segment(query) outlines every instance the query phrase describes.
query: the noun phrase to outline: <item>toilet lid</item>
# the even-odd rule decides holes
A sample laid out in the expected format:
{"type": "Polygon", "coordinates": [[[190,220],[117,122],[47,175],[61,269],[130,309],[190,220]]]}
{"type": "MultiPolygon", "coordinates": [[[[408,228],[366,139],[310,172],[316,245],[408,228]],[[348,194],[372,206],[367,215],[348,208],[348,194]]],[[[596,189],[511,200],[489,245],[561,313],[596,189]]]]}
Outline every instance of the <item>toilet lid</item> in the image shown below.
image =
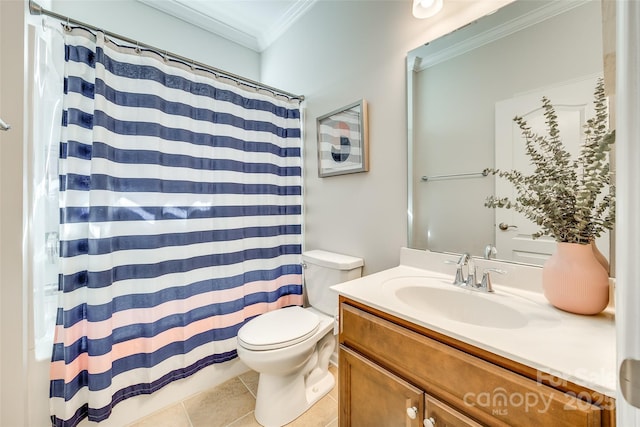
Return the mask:
{"type": "Polygon", "coordinates": [[[320,321],[317,315],[298,306],[293,306],[272,311],[258,316],[251,320],[241,327],[238,333],[238,339],[244,348],[252,350],[270,350],[289,346],[305,340],[312,335],[318,330],[320,321]]]}

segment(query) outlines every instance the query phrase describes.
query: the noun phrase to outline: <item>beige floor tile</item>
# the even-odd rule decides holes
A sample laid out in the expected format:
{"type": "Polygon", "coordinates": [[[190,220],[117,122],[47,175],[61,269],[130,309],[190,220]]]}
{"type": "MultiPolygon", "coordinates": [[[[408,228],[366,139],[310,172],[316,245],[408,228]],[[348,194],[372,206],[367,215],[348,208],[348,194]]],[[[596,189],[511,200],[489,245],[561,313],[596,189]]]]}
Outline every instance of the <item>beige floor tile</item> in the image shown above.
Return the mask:
{"type": "Polygon", "coordinates": [[[193,427],[223,427],[228,425],[238,419],[253,411],[255,406],[255,399],[241,381],[236,377],[208,391],[199,394],[185,401],[184,405],[193,427]]]}
{"type": "Polygon", "coordinates": [[[254,412],[252,412],[247,415],[229,425],[228,427],[261,427],[261,426],[255,419],[254,412]]]}
{"type": "MultiPolygon", "coordinates": [[[[254,413],[259,374],[252,370],[217,387],[187,399],[183,404],[174,405],[130,425],[129,427],[261,427],[255,419],[254,413]]],[[[290,427],[337,427],[338,402],[338,388],[337,383],[331,392],[318,402],[303,415],[288,425],[290,427]]],[[[329,368],[337,382],[338,375],[337,367],[330,364],[329,368]]]]}
{"type": "Polygon", "coordinates": [[[137,422],[130,425],[129,427],[191,427],[191,425],[186,412],[181,403],[169,407],[161,411],[155,413],[137,422]]]}
{"type": "Polygon", "coordinates": [[[335,366],[330,364],[329,366],[329,370],[333,375],[336,382],[334,387],[329,393],[329,395],[337,401],[339,401],[338,388],[338,368],[335,366]]]}
{"type": "Polygon", "coordinates": [[[248,371],[248,372],[239,376],[240,380],[242,381],[252,394],[255,398],[257,395],[258,384],[259,378],[259,373],[252,371],[248,371]]]}
{"type": "Polygon", "coordinates": [[[329,396],[325,396],[306,412],[287,426],[294,427],[325,427],[337,417],[338,409],[337,402],[329,396]]]}

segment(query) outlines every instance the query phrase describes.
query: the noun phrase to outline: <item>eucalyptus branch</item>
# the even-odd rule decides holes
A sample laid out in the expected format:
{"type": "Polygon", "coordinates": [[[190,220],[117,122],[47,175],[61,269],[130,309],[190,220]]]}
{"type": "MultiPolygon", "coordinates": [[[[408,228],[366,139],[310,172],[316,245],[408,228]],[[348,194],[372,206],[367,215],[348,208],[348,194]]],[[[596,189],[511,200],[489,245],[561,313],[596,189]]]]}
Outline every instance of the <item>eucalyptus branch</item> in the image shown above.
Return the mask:
{"type": "Polygon", "coordinates": [[[611,179],[609,155],[615,140],[615,131],[608,130],[608,112],[603,80],[599,79],[594,92],[595,115],[584,123],[584,138],[578,157],[574,160],[562,142],[556,111],[548,97],[541,98],[546,127],[546,136],[535,133],[523,117],[515,116],[514,121],[520,129],[525,142],[525,151],[534,167],[534,172],[528,176],[517,170],[506,171],[490,168],[485,171],[508,181],[513,185],[516,196],[513,200],[508,197],[491,196],[486,199],[485,206],[492,208],[514,209],[540,227],[539,231],[533,234],[533,238],[549,235],[562,242],[587,243],[599,236],[607,229],[613,229],[615,217],[615,189],[611,179]]]}

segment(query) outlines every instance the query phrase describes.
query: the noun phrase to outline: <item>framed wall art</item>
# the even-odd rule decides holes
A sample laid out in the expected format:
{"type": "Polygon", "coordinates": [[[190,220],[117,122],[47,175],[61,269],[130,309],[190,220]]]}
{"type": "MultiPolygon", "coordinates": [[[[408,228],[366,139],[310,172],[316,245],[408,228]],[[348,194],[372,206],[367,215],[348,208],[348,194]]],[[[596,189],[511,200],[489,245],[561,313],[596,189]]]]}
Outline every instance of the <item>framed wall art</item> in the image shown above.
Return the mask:
{"type": "Polygon", "coordinates": [[[317,118],[318,146],[318,177],[324,177],[368,171],[369,166],[368,157],[368,139],[367,102],[364,99],[317,118]]]}

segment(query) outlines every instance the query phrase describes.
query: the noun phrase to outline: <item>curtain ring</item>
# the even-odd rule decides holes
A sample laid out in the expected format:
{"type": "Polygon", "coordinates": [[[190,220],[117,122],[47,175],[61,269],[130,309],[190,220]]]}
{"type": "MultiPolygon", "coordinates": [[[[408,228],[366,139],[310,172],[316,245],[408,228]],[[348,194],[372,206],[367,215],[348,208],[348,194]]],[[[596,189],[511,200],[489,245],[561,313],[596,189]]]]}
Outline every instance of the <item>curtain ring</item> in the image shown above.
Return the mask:
{"type": "Polygon", "coordinates": [[[139,43],[137,40],[136,44],[135,51],[138,55],[139,54],[141,53],[140,45],[139,47],[139,43]]]}
{"type": "Polygon", "coordinates": [[[70,20],[70,19],[71,18],[67,17],[67,21],[65,25],[63,25],[63,27],[66,32],[70,32],[71,31],[70,20]]]}

